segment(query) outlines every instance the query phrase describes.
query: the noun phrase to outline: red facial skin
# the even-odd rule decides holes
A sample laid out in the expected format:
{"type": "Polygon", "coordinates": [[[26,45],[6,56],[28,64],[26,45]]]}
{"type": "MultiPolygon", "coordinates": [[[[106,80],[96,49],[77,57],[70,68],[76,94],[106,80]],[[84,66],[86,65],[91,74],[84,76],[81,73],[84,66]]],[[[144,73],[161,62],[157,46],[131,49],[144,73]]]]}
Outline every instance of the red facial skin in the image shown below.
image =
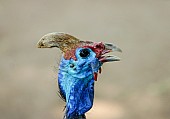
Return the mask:
{"type": "MultiPolygon", "coordinates": [[[[77,46],[74,48],[70,50],[67,50],[64,55],[64,58],[68,60],[72,58],[72,59],[77,60],[75,54],[76,48],[82,47],[83,48],[88,48],[92,49],[92,51],[96,53],[96,58],[101,59],[104,57],[102,55],[106,53],[110,52],[110,50],[105,49],[105,47],[103,43],[102,42],[96,43],[91,42],[87,41],[86,42],[80,43],[79,46],[77,46]]],[[[97,82],[98,72],[94,72],[93,74],[95,82],[96,80],[97,82]]],[[[101,72],[101,68],[99,68],[99,72],[100,74],[101,72]]]]}
{"type": "Polygon", "coordinates": [[[93,52],[97,53],[96,54],[96,58],[99,58],[104,54],[110,51],[106,50],[104,44],[102,42],[96,43],[94,43],[86,41],[86,42],[81,43],[77,46],[74,48],[70,50],[69,49],[65,52],[64,57],[64,58],[68,60],[72,58],[72,59],[77,60],[75,54],[76,48],[82,47],[83,48],[89,48],[93,50],[93,52]]]}

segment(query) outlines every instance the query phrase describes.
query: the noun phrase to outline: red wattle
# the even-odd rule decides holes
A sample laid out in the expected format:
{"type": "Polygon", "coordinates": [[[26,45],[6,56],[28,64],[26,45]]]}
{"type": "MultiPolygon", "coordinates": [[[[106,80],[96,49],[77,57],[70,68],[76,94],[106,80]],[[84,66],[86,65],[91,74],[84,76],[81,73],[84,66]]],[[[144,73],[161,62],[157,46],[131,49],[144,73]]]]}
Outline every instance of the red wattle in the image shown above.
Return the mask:
{"type": "Polygon", "coordinates": [[[94,79],[96,82],[97,80],[98,73],[95,72],[93,73],[94,79]]]}
{"type": "Polygon", "coordinates": [[[100,66],[99,71],[100,75],[102,71],[101,67],[100,66]]]}

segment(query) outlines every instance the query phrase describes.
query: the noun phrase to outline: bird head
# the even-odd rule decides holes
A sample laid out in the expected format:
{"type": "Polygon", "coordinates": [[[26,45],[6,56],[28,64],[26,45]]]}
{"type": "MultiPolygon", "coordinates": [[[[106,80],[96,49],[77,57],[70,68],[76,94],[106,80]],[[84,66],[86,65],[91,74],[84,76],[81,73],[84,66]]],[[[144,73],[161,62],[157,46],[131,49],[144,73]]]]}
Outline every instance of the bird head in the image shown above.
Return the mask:
{"type": "Polygon", "coordinates": [[[61,96],[66,100],[66,119],[70,119],[74,117],[75,116],[80,116],[85,114],[91,108],[93,104],[94,92],[94,81],[97,81],[97,77],[98,73],[101,73],[101,66],[106,62],[119,61],[120,59],[119,57],[111,55],[106,55],[107,53],[115,51],[121,52],[121,49],[114,45],[110,43],[97,42],[87,41],[83,41],[76,38],[75,37],[68,34],[62,33],[54,32],[46,35],[41,38],[38,43],[38,48],[51,48],[55,47],[59,48],[62,52],[63,53],[60,64],[58,76],[58,82],[61,96]]]}
{"type": "MultiPolygon", "coordinates": [[[[56,47],[60,49],[63,53],[63,56],[65,60],[73,60],[83,64],[85,63],[89,64],[87,65],[92,68],[94,75],[94,79],[97,80],[97,76],[98,70],[100,74],[101,72],[101,68],[102,64],[106,62],[119,61],[120,59],[119,57],[112,55],[104,55],[107,53],[115,51],[122,52],[120,48],[119,48],[113,44],[109,43],[104,43],[100,42],[98,43],[90,41],[82,41],[68,34],[58,32],[55,32],[47,34],[40,39],[37,45],[38,45],[38,48],[51,48],[56,47]]],[[[75,64],[70,63],[70,64],[72,68],[75,64]]],[[[85,69],[87,68],[85,67],[84,67],[85,69]]]]}

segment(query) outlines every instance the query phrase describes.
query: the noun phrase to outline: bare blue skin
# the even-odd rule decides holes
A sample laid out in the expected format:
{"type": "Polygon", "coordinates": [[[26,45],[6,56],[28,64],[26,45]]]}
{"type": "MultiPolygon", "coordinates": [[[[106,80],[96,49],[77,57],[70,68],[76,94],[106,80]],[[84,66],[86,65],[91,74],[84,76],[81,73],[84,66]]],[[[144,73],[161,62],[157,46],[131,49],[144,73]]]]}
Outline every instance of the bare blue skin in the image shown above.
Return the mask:
{"type": "Polygon", "coordinates": [[[99,68],[103,65],[102,64],[96,57],[96,55],[89,47],[88,49],[90,53],[87,57],[83,58],[80,55],[80,51],[84,48],[77,48],[75,54],[77,59],[76,61],[72,59],[68,60],[64,59],[64,57],[62,57],[59,68],[58,79],[58,83],[61,95],[66,101],[66,111],[65,118],[68,119],[72,119],[78,116],[84,115],[86,112],[90,110],[93,105],[94,93],[94,79],[93,74],[94,72],[98,72],[99,68]]]}

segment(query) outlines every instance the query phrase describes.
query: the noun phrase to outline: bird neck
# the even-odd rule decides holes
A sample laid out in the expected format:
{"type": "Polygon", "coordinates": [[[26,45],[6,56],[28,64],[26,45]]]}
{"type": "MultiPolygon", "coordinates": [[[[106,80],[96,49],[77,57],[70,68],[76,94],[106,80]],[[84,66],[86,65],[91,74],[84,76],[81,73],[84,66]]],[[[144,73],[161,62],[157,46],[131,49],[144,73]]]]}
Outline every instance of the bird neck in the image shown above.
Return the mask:
{"type": "Polygon", "coordinates": [[[94,81],[93,79],[91,80],[90,81],[86,83],[82,80],[77,82],[76,85],[71,85],[71,88],[67,90],[66,97],[66,111],[67,115],[73,117],[81,115],[83,115],[89,110],[90,110],[93,104],[94,92],[94,81]]]}
{"type": "Polygon", "coordinates": [[[89,70],[89,71],[83,74],[80,70],[79,72],[81,73],[79,74],[76,72],[71,72],[68,68],[69,61],[62,59],[62,62],[61,60],[58,76],[58,82],[60,91],[63,95],[66,101],[66,110],[65,119],[85,119],[85,116],[84,116],[87,111],[90,110],[93,104],[94,92],[94,80],[93,76],[92,71],[89,70]],[[74,73],[77,74],[77,77],[75,77],[74,73]],[[92,73],[89,73],[90,72],[92,73]]]}

